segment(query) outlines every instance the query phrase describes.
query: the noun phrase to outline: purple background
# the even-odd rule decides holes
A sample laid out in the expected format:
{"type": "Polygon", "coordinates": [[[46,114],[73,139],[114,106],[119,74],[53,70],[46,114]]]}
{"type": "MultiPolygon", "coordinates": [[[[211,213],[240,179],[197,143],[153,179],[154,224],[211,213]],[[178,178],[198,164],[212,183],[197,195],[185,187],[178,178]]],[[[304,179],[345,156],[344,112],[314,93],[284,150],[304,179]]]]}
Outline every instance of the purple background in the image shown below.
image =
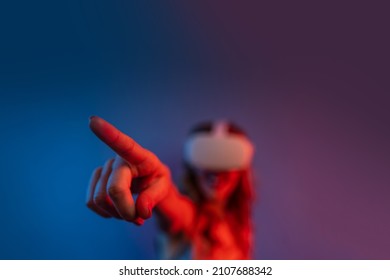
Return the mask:
{"type": "Polygon", "coordinates": [[[171,167],[175,178],[181,176],[181,147],[188,129],[198,121],[219,118],[229,118],[242,125],[248,132],[256,145],[255,172],[258,184],[256,204],[254,208],[255,239],[254,258],[259,259],[390,259],[390,169],[389,92],[390,40],[388,34],[390,21],[385,1],[362,4],[351,1],[337,1],[320,4],[312,1],[276,1],[266,4],[255,1],[173,1],[82,1],[11,1],[0,4],[0,155],[0,198],[0,259],[156,259],[153,243],[157,230],[154,218],[140,228],[115,220],[105,220],[93,214],[84,205],[87,183],[92,170],[113,155],[88,129],[88,116],[94,114],[106,118],[155,153],[171,167]]]}

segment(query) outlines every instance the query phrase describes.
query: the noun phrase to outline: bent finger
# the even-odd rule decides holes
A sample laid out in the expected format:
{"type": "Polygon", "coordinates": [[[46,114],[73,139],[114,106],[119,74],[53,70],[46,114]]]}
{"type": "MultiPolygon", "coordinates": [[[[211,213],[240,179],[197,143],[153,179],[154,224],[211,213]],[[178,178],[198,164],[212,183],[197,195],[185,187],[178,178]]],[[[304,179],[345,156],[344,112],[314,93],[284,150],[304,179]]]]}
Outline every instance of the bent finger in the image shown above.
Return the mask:
{"type": "Polygon", "coordinates": [[[110,214],[112,216],[117,218],[121,218],[119,214],[117,212],[114,206],[107,193],[107,185],[108,179],[112,171],[112,167],[114,160],[115,159],[111,159],[106,162],[104,166],[100,177],[96,187],[94,193],[93,199],[94,203],[100,210],[110,214]]]}
{"type": "Polygon", "coordinates": [[[132,180],[132,173],[130,168],[128,164],[121,158],[117,156],[114,162],[112,167],[112,171],[107,184],[107,191],[110,198],[116,210],[122,218],[128,221],[133,221],[135,218],[135,209],[134,200],[130,188],[132,180]]]}
{"type": "Polygon", "coordinates": [[[102,172],[102,167],[100,167],[95,169],[91,176],[89,183],[89,187],[88,187],[86,203],[87,207],[99,215],[105,218],[110,218],[111,216],[110,214],[103,210],[102,210],[95,204],[94,199],[94,194],[97,183],[98,182],[102,172]]]}

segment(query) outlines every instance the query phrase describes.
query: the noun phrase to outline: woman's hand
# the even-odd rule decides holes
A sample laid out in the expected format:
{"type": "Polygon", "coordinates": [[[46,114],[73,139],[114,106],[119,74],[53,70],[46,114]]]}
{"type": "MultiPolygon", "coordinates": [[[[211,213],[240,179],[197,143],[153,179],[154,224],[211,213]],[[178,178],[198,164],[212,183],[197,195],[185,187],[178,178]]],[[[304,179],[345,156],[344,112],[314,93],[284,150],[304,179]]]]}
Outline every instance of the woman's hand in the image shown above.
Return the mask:
{"type": "Polygon", "coordinates": [[[87,206],[102,217],[114,217],[135,223],[139,225],[143,224],[144,220],[150,217],[154,207],[167,196],[169,190],[172,186],[171,178],[169,169],[159,160],[155,154],[142,147],[131,138],[120,131],[112,125],[101,118],[97,117],[90,117],[90,128],[103,142],[116,152],[117,156],[113,159],[108,160],[103,167],[96,168],[93,173],[90,180],[87,198],[87,206]],[[133,194],[138,194],[136,201],[134,201],[133,194]]]}

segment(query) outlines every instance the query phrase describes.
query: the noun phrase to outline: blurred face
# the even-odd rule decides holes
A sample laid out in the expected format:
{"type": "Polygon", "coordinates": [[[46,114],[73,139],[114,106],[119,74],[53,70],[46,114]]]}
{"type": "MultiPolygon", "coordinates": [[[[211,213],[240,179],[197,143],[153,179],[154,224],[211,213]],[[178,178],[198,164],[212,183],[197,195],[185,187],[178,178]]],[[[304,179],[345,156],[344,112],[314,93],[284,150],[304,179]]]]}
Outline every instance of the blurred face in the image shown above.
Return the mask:
{"type": "Polygon", "coordinates": [[[236,170],[232,171],[214,171],[196,170],[195,173],[196,174],[198,183],[203,193],[205,194],[206,198],[211,200],[226,201],[232,193],[238,184],[240,177],[241,172],[236,170]]]}

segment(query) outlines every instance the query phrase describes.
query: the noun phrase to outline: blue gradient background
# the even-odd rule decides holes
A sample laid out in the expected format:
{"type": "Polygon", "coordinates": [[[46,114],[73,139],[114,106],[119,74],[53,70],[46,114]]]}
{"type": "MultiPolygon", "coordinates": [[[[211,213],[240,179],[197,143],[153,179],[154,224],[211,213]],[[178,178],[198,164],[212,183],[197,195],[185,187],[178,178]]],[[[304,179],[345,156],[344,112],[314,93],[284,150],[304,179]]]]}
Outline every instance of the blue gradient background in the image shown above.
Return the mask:
{"type": "Polygon", "coordinates": [[[85,207],[85,194],[91,171],[113,155],[88,129],[88,116],[94,114],[106,118],[155,153],[171,167],[175,178],[179,178],[181,147],[188,128],[198,121],[223,117],[233,119],[247,130],[255,143],[257,151],[254,168],[258,184],[256,204],[254,208],[255,240],[254,259],[390,259],[390,176],[389,85],[390,45],[388,30],[390,22],[385,4],[371,2],[364,5],[345,0],[319,4],[312,1],[276,1],[266,4],[255,1],[240,1],[234,4],[223,1],[71,1],[3,1],[0,5],[0,165],[0,259],[155,259],[154,240],[157,230],[154,218],[140,228],[118,221],[99,218],[85,207]]]}

